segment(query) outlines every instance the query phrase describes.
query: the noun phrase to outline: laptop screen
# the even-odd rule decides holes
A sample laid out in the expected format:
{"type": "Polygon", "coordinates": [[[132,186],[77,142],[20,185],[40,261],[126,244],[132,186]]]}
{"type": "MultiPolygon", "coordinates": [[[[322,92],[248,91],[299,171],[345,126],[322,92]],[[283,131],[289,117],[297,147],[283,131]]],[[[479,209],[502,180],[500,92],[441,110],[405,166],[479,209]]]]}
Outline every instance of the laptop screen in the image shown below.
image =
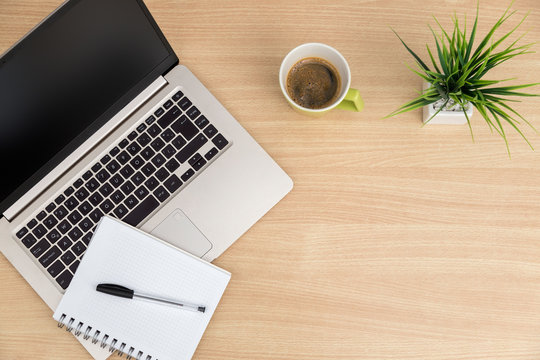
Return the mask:
{"type": "Polygon", "coordinates": [[[0,191],[0,211],[4,211],[7,207],[28,190],[118,111],[154,80],[179,61],[142,2],[138,0],[72,0],[65,4],[0,59],[0,152],[3,164],[0,191]]]}

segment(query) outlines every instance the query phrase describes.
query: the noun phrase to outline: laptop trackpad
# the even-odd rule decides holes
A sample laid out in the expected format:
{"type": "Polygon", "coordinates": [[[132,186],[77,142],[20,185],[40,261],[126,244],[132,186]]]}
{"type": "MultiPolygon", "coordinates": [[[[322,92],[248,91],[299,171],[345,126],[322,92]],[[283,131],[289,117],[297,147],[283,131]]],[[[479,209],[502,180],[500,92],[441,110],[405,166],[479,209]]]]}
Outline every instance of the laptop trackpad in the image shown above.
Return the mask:
{"type": "Polygon", "coordinates": [[[196,256],[201,257],[211,249],[212,245],[209,241],[180,209],[176,209],[161,223],[151,231],[151,234],[180,248],[196,256]]]}

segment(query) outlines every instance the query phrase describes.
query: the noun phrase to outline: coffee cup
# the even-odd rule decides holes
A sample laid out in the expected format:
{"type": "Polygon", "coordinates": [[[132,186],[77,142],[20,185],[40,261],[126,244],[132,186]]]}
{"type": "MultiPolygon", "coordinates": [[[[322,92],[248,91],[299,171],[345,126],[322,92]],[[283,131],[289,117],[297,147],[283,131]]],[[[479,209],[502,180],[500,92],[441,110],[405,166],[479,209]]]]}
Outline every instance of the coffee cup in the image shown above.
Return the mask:
{"type": "Polygon", "coordinates": [[[307,115],[320,116],[335,108],[356,111],[362,111],[364,104],[358,90],[350,87],[351,81],[351,75],[349,66],[346,60],[336,49],[321,43],[306,43],[295,48],[288,53],[282,61],[279,73],[279,80],[282,93],[293,109],[307,115]]]}

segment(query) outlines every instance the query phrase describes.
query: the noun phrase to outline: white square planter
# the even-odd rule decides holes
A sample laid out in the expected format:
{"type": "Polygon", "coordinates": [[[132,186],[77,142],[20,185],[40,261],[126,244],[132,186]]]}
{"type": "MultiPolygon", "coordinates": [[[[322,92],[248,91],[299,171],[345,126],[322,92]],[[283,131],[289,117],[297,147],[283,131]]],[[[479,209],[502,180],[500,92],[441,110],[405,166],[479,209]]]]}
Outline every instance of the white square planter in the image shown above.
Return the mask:
{"type": "MultiPolygon", "coordinates": [[[[442,110],[434,117],[428,122],[429,119],[437,112],[434,107],[433,103],[423,107],[423,123],[434,124],[449,124],[453,125],[466,124],[468,120],[462,110],[456,111],[452,111],[442,110]]],[[[473,107],[470,103],[468,109],[466,110],[467,116],[471,119],[473,112],[473,107]]],[[[423,88],[426,89],[431,85],[425,82],[423,88]]]]}

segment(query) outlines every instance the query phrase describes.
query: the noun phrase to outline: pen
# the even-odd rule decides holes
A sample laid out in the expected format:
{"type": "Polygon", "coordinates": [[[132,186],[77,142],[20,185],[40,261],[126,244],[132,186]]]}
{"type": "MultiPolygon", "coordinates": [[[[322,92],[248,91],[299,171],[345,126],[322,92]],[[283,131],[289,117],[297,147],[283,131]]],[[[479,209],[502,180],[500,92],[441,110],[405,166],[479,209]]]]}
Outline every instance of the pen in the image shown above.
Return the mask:
{"type": "Polygon", "coordinates": [[[193,311],[198,312],[205,312],[205,306],[197,305],[185,302],[181,302],[174,300],[166,299],[148,295],[137,293],[133,290],[120,285],[103,283],[97,285],[96,290],[100,292],[112,295],[126,298],[135,299],[135,298],[163,304],[171,305],[175,307],[180,307],[184,309],[193,311]]]}

